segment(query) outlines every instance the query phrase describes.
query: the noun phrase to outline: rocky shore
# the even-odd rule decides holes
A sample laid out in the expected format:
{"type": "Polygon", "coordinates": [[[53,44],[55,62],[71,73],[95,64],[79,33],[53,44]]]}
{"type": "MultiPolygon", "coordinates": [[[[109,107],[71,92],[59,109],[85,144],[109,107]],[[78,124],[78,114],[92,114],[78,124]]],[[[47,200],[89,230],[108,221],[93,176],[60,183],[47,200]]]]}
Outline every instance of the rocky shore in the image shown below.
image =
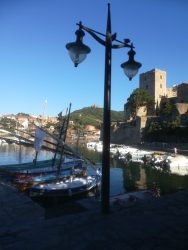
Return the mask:
{"type": "Polygon", "coordinates": [[[93,198],[73,201],[60,206],[56,214],[51,213],[33,201],[28,197],[7,184],[0,181],[0,250],[49,250],[63,249],[76,250],[91,250],[96,249],[107,250],[111,249],[116,250],[122,249],[127,250],[169,250],[175,250],[188,249],[188,243],[187,239],[188,231],[188,191],[181,191],[158,198],[153,198],[145,200],[129,201],[122,205],[116,206],[112,206],[109,214],[101,214],[100,202],[93,198]]]}

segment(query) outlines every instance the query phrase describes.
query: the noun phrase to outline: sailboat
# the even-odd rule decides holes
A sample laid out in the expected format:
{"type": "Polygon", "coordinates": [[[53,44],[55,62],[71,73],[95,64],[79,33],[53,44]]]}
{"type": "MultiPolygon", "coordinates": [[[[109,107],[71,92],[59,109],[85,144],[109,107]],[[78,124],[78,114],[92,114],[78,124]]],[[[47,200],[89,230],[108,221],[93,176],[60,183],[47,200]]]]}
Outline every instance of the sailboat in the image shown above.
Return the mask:
{"type": "MultiPolygon", "coordinates": [[[[42,128],[36,125],[35,124],[36,129],[35,131],[34,142],[32,141],[33,146],[36,152],[33,162],[22,164],[18,164],[14,165],[4,166],[4,170],[9,173],[12,177],[12,181],[20,187],[21,185],[21,188],[29,186],[33,183],[40,182],[45,182],[51,180],[64,178],[69,174],[79,175],[83,172],[83,168],[84,160],[72,150],[72,148],[65,144],[66,137],[69,121],[71,105],[70,103],[69,110],[68,108],[64,117],[62,125],[60,128],[59,137],[55,136],[46,131],[42,128]],[[55,146],[54,152],[54,156],[52,160],[42,161],[38,161],[38,155],[44,143],[44,142],[51,143],[45,139],[46,135],[50,136],[50,137],[57,142],[52,146],[55,146]],[[71,158],[64,158],[65,151],[70,153],[71,158]],[[59,159],[57,159],[57,155],[59,155],[59,159]]],[[[26,141],[32,142],[25,138],[24,142],[26,141]]],[[[19,135],[19,139],[24,138],[19,135]]],[[[3,170],[3,166],[1,166],[0,169],[3,170]]],[[[62,113],[60,117],[62,119],[62,113]]]]}

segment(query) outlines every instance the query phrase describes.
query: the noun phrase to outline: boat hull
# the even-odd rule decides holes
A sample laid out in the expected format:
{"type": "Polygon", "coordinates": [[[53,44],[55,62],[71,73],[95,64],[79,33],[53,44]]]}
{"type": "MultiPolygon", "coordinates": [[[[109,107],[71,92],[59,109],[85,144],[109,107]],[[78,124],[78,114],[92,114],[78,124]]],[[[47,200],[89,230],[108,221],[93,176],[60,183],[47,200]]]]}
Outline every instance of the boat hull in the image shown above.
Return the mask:
{"type": "Polygon", "coordinates": [[[29,192],[29,196],[32,197],[71,197],[77,195],[86,193],[95,188],[96,188],[99,183],[98,177],[96,176],[87,176],[85,177],[76,177],[70,178],[67,180],[59,181],[43,184],[36,185],[30,188],[29,192]]]}
{"type": "Polygon", "coordinates": [[[17,178],[13,179],[13,182],[20,191],[27,191],[31,186],[43,183],[55,181],[61,181],[61,180],[70,178],[71,175],[76,176],[83,176],[83,170],[81,169],[75,169],[74,172],[73,172],[69,170],[61,171],[61,172],[57,174],[57,173],[44,174],[36,176],[31,176],[27,178],[17,178]]]}

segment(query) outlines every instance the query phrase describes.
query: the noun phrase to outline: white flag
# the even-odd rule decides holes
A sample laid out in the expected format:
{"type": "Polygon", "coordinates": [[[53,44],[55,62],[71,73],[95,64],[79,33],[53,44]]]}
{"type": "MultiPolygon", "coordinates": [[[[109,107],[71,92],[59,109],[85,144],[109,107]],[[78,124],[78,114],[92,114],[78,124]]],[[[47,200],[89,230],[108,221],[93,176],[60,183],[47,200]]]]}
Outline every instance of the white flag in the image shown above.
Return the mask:
{"type": "Polygon", "coordinates": [[[39,151],[41,148],[42,147],[45,135],[45,132],[43,131],[38,127],[37,127],[35,132],[35,136],[34,147],[36,151],[39,151]]]}

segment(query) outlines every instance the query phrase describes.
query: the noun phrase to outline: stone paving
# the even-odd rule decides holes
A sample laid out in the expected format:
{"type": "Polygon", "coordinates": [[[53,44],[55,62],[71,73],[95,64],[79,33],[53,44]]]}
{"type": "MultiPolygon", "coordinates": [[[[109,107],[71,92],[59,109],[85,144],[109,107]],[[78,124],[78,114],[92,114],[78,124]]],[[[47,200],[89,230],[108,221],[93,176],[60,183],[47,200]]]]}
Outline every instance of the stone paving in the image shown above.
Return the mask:
{"type": "Polygon", "coordinates": [[[140,200],[129,202],[121,206],[112,206],[109,214],[101,214],[100,209],[100,202],[94,199],[77,200],[72,203],[72,212],[70,207],[66,205],[59,208],[63,212],[55,215],[46,213],[45,209],[36,204],[28,197],[18,192],[12,187],[0,182],[0,250],[54,250],[58,249],[81,250],[117,250],[121,249],[130,250],[169,250],[179,250],[188,249],[188,191],[182,191],[156,199],[140,200]]]}

